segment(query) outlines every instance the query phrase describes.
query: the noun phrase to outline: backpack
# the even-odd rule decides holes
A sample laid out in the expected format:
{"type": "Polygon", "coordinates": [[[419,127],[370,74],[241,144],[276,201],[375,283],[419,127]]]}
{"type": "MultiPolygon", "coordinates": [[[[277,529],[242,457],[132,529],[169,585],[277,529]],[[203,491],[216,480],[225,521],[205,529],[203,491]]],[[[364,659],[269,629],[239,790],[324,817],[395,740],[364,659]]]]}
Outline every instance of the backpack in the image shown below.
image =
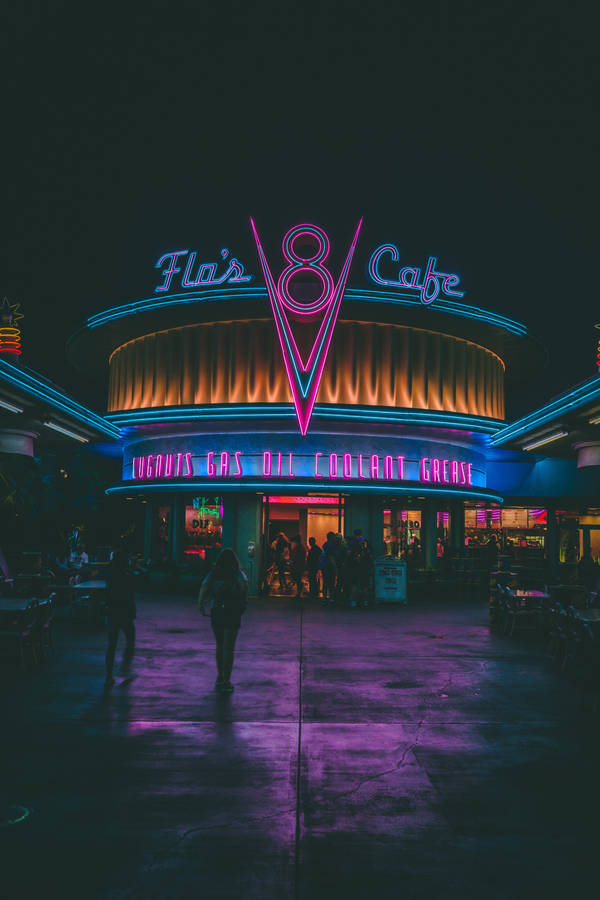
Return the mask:
{"type": "Polygon", "coordinates": [[[246,607],[245,598],[245,583],[241,576],[236,577],[235,580],[227,579],[218,579],[211,575],[208,585],[208,593],[211,603],[211,611],[225,618],[230,617],[235,618],[243,613],[246,607]]]}
{"type": "Polygon", "coordinates": [[[354,562],[359,568],[364,569],[368,568],[372,560],[373,555],[372,550],[367,540],[366,539],[358,541],[354,541],[351,547],[351,556],[354,562]]]}

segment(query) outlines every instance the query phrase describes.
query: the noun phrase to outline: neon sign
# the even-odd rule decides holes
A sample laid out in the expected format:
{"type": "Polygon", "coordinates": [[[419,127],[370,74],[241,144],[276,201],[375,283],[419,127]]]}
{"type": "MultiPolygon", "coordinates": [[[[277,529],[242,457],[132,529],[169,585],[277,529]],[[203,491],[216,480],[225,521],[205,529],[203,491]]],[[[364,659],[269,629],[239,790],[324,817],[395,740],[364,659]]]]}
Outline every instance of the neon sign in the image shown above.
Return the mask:
{"type": "Polygon", "coordinates": [[[270,300],[301,433],[306,434],[323,372],[362,223],[362,218],[358,224],[336,284],[325,264],[329,254],[330,243],[326,233],[316,226],[307,224],[298,225],[290,229],[283,238],[283,256],[288,264],[281,273],[276,284],[263,249],[252,217],[250,221],[270,300]],[[303,359],[293,334],[290,318],[300,321],[318,320],[320,315],[322,319],[308,359],[303,359]],[[302,273],[308,273],[320,282],[321,290],[317,299],[305,303],[293,297],[289,291],[290,282],[302,273]],[[315,247],[312,255],[302,256],[295,249],[306,237],[315,247]]]}
{"type": "MultiPolygon", "coordinates": [[[[597,371],[600,375],[600,335],[597,340],[596,353],[596,360],[597,371]]],[[[600,322],[594,326],[596,329],[600,329],[600,322]]]]}
{"type": "Polygon", "coordinates": [[[219,497],[206,497],[205,496],[192,498],[192,508],[197,514],[198,518],[203,519],[222,516],[222,504],[219,497]]]}
{"type": "Polygon", "coordinates": [[[398,277],[394,279],[382,277],[379,270],[380,261],[383,256],[389,254],[393,263],[399,262],[400,256],[398,248],[393,244],[385,244],[379,246],[371,255],[368,265],[368,275],[375,284],[397,287],[412,291],[418,292],[422,304],[431,304],[441,293],[451,297],[464,297],[464,291],[453,290],[460,282],[459,276],[452,273],[446,273],[436,270],[437,257],[429,256],[424,275],[421,279],[421,268],[412,266],[406,266],[399,269],[398,277]]]}
{"type": "MultiPolygon", "coordinates": [[[[319,451],[310,455],[309,470],[300,476],[320,480],[397,481],[418,481],[423,484],[472,486],[472,463],[450,458],[424,457],[409,462],[416,465],[416,478],[409,478],[407,458],[403,455],[355,454],[350,452],[328,453],[319,451]]],[[[246,475],[259,475],[265,478],[295,479],[297,462],[306,469],[306,456],[299,460],[299,454],[264,450],[252,459],[244,460],[242,451],[211,451],[197,459],[196,467],[191,451],[147,455],[132,458],[132,481],[197,477],[214,479],[240,478],[246,475]]]]}
{"type": "Polygon", "coordinates": [[[6,296],[0,305],[0,353],[8,353],[14,355],[21,355],[21,332],[15,323],[24,316],[19,311],[20,307],[20,303],[11,304],[6,296]]]}
{"type": "MultiPolygon", "coordinates": [[[[183,288],[224,284],[233,284],[252,282],[254,275],[244,275],[244,266],[237,258],[231,257],[223,274],[218,276],[216,273],[219,262],[200,262],[196,265],[197,253],[186,249],[167,253],[161,256],[155,264],[155,268],[160,269],[164,264],[168,263],[161,273],[164,279],[162,284],[153,289],[155,293],[168,292],[174,275],[178,274],[182,271],[183,261],[179,265],[179,259],[188,256],[181,282],[183,288]]],[[[229,257],[229,251],[226,247],[219,251],[223,262],[229,257]]]]}

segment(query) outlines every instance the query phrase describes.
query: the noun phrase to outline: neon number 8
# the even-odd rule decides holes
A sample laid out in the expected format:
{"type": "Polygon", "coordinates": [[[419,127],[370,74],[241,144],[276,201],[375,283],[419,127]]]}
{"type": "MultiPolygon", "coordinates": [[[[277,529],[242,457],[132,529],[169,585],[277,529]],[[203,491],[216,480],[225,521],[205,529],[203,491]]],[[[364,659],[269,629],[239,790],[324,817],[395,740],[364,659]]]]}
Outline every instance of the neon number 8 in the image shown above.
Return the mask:
{"type": "Polygon", "coordinates": [[[282,272],[279,278],[277,288],[282,304],[290,311],[298,315],[314,315],[326,307],[330,300],[334,290],[334,281],[330,272],[323,264],[329,255],[330,245],[326,233],[315,225],[298,225],[287,232],[283,240],[283,256],[290,263],[282,272]],[[322,288],[320,296],[314,301],[307,303],[303,303],[295,299],[290,295],[288,287],[291,280],[303,271],[313,274],[321,282],[322,288]],[[312,256],[300,256],[294,248],[299,239],[307,235],[313,239],[318,247],[312,256]]]}

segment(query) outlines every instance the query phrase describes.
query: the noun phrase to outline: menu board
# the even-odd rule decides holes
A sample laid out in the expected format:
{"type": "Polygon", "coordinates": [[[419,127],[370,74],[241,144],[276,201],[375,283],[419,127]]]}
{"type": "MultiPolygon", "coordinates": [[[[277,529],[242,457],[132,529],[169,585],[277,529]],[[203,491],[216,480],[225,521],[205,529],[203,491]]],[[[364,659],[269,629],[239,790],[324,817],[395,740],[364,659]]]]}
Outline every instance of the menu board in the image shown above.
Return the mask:
{"type": "Polygon", "coordinates": [[[502,525],[504,528],[527,529],[528,521],[527,509],[502,509],[502,525]]]}

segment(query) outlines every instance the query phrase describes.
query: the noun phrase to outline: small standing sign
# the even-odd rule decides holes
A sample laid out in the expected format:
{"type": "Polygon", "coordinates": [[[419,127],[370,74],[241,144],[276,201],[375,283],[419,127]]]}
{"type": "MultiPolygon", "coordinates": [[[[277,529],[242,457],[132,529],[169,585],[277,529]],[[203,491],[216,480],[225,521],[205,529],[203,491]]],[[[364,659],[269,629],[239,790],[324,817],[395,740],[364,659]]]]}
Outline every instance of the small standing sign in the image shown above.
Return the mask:
{"type": "Polygon", "coordinates": [[[375,602],[407,603],[407,578],[406,561],[389,556],[377,557],[374,564],[375,574],[375,602]]]}

